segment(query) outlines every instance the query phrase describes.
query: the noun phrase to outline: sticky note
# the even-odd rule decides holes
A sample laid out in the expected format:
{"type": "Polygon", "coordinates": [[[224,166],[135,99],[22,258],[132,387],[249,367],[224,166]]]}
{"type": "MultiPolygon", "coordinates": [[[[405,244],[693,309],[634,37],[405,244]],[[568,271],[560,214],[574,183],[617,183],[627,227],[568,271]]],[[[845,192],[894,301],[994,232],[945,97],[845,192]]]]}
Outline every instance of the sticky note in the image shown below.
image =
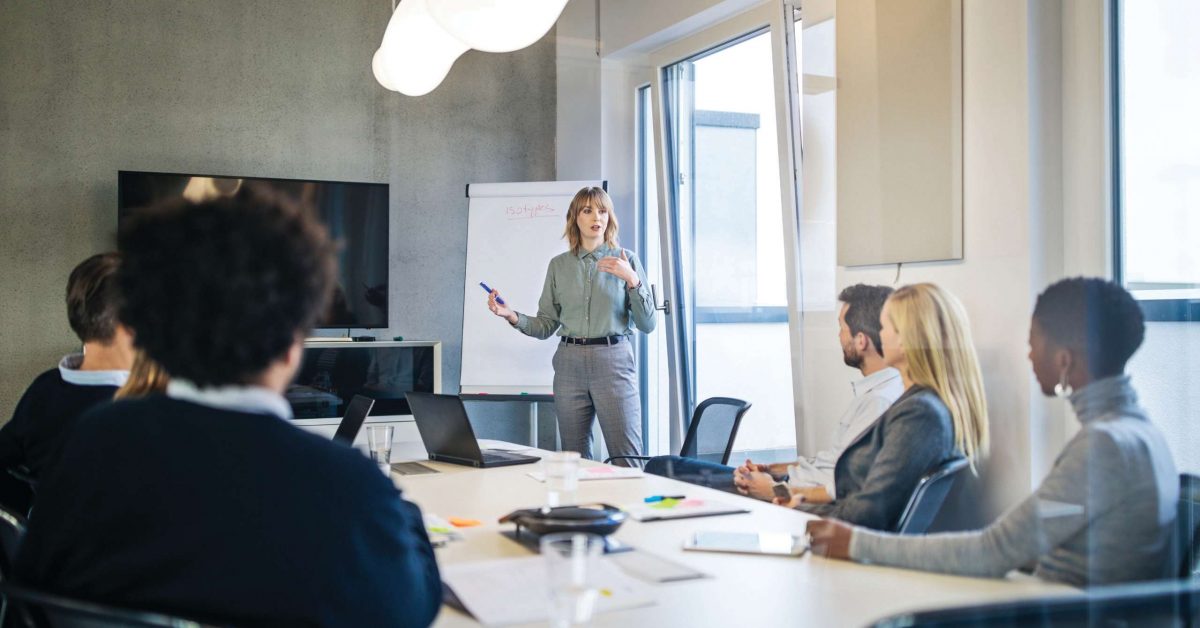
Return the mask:
{"type": "Polygon", "coordinates": [[[481,521],[477,520],[457,517],[448,517],[448,521],[455,527],[473,527],[481,525],[481,521]]]}

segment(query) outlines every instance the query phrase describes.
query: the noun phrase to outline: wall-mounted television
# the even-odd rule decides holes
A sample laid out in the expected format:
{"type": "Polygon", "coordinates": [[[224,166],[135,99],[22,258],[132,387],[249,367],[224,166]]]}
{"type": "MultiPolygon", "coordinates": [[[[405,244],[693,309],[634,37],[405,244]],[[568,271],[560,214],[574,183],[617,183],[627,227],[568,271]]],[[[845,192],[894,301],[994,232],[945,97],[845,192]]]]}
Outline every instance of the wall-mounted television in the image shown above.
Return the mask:
{"type": "Polygon", "coordinates": [[[334,239],[341,243],[338,255],[338,282],[329,310],[318,324],[318,328],[388,328],[389,228],[389,189],[387,184],[251,177],[239,177],[131,171],[118,171],[118,220],[123,220],[141,208],[168,198],[182,197],[195,201],[222,195],[232,195],[248,183],[265,186],[291,197],[312,210],[334,239]]]}
{"type": "Polygon", "coordinates": [[[370,416],[378,420],[394,420],[411,416],[406,394],[413,391],[440,393],[440,344],[432,341],[417,341],[335,342],[310,340],[306,342],[301,366],[285,395],[293,410],[295,420],[305,425],[337,424],[354,396],[363,395],[377,400],[370,416]]]}

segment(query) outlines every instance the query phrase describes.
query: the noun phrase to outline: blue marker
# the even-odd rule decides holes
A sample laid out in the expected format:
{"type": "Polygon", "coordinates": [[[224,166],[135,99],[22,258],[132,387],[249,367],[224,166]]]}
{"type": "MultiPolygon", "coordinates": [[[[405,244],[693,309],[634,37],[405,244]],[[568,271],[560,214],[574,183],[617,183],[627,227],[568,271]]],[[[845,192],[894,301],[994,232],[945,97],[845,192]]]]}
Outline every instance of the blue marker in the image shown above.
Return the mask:
{"type": "MultiPolygon", "coordinates": [[[[483,282],[478,283],[484,290],[490,294],[493,290],[483,282]]],[[[506,305],[505,301],[497,295],[496,302],[502,305],[506,305]]]]}

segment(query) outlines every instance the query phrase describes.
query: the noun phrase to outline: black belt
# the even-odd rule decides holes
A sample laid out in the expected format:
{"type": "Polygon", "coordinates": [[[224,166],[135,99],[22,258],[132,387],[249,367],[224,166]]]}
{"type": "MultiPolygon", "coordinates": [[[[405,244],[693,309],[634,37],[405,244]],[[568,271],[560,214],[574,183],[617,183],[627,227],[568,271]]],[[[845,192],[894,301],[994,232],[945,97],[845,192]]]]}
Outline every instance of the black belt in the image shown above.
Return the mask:
{"type": "Polygon", "coordinates": [[[565,336],[561,337],[561,342],[568,344],[581,345],[612,345],[621,342],[625,337],[621,335],[615,335],[611,336],[594,338],[575,338],[565,336]]]}

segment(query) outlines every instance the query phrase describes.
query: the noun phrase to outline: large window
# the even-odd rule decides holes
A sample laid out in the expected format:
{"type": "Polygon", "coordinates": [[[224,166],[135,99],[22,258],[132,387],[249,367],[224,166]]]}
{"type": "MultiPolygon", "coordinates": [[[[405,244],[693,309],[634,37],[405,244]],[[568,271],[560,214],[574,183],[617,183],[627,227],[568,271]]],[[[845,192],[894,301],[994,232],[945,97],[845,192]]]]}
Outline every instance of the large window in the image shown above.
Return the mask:
{"type": "Polygon", "coordinates": [[[1199,320],[1200,310],[1200,114],[1200,3],[1195,0],[1114,0],[1114,19],[1116,107],[1114,143],[1117,164],[1115,182],[1117,251],[1117,274],[1142,302],[1150,320],[1168,321],[1199,320]]]}

